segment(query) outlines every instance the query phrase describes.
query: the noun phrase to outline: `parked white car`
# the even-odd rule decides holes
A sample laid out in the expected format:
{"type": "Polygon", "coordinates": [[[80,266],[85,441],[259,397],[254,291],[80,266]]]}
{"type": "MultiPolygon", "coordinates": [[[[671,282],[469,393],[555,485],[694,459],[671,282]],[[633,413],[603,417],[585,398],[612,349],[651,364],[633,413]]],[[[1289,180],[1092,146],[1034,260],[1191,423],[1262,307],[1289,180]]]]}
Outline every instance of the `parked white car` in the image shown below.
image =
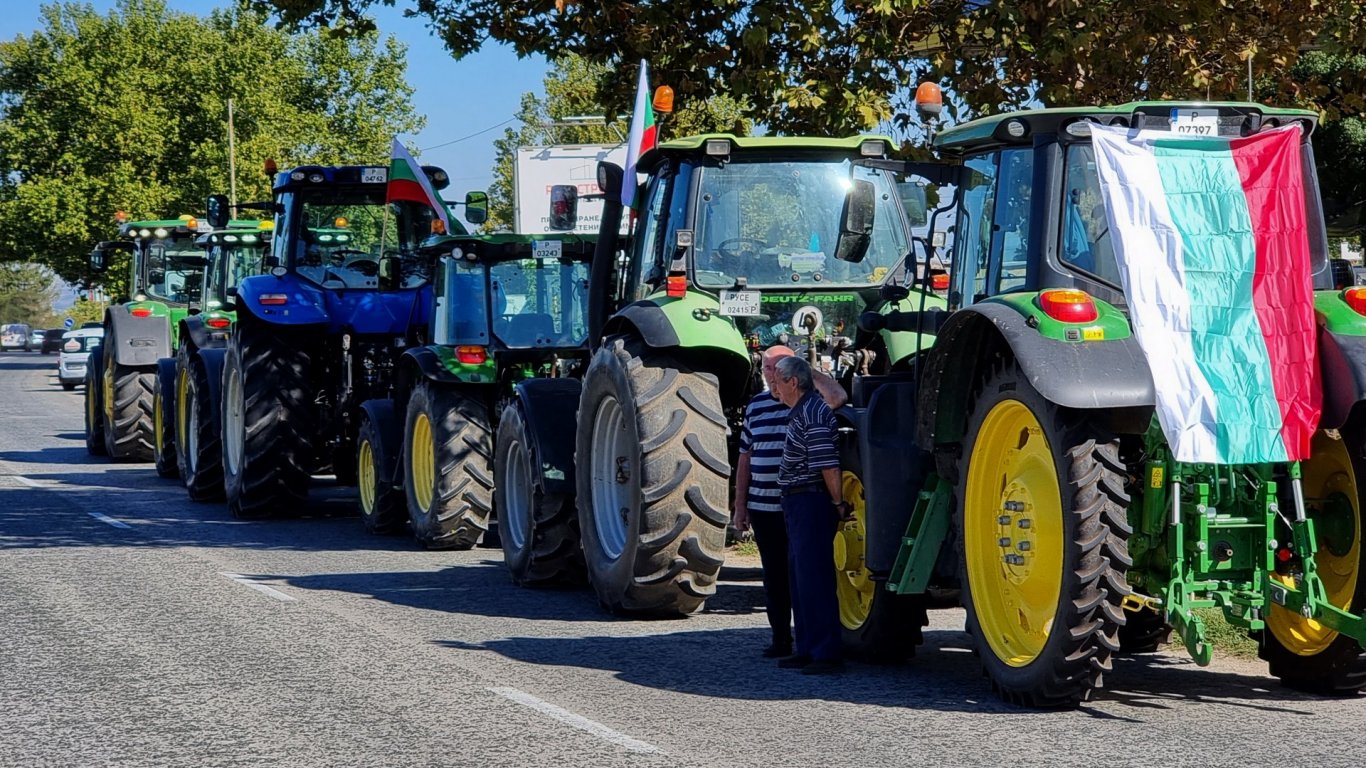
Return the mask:
{"type": "Polygon", "coordinates": [[[75,386],[84,382],[87,363],[91,351],[103,342],[104,328],[84,328],[65,332],[62,337],[62,344],[58,360],[58,380],[64,390],[72,390],[75,386]]]}
{"type": "Polygon", "coordinates": [[[27,351],[31,350],[30,337],[32,329],[28,324],[14,323],[0,326],[0,350],[6,350],[15,351],[20,350],[27,351]]]}

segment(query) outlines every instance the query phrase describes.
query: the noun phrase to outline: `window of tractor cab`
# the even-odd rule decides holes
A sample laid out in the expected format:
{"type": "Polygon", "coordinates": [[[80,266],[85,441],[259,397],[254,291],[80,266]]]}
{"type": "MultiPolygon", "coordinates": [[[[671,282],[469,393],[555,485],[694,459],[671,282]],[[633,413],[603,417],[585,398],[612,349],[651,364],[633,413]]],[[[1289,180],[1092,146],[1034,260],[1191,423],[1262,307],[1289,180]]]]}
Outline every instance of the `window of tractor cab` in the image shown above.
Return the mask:
{"type": "Polygon", "coordinates": [[[198,262],[203,259],[203,251],[189,238],[168,238],[152,240],[146,243],[144,291],[149,297],[173,303],[187,304],[200,295],[203,277],[203,269],[198,262]],[[188,261],[180,261],[182,257],[188,261]]]}
{"type": "Polygon", "coordinates": [[[514,348],[569,347],[581,344],[587,336],[588,263],[581,261],[567,261],[556,258],[527,258],[498,262],[489,267],[491,295],[493,299],[494,334],[506,345],[514,348]]]}
{"type": "Polygon", "coordinates": [[[691,166],[684,165],[678,168],[666,165],[654,175],[647,189],[644,206],[636,224],[641,230],[634,244],[635,251],[625,285],[635,288],[628,296],[633,300],[640,300],[661,288],[668,269],[667,260],[671,258],[677,230],[686,227],[688,194],[692,171],[691,166]]]}
{"type": "Polygon", "coordinates": [[[209,309],[218,309],[227,299],[226,288],[238,286],[243,278],[263,273],[263,262],[266,251],[266,242],[259,242],[254,244],[217,245],[212,248],[211,257],[210,277],[205,294],[205,306],[209,309]]]}
{"type": "Polygon", "coordinates": [[[430,278],[425,259],[410,258],[414,245],[429,235],[432,212],[425,206],[385,203],[385,187],[374,185],[347,189],[334,187],[294,191],[296,219],[288,223],[286,263],[304,277],[321,285],[351,288],[372,288],[376,286],[381,256],[395,255],[403,257],[400,287],[416,287],[430,278]]]}
{"type": "Polygon", "coordinates": [[[907,255],[909,247],[896,182],[891,172],[854,165],[847,159],[775,162],[771,160],[736,161],[697,169],[697,206],[694,216],[694,284],[714,290],[733,287],[738,277],[745,277],[750,288],[864,287],[880,283],[907,255]],[[873,182],[876,195],[872,240],[864,260],[854,264],[833,258],[842,211],[853,179],[873,182]]]}
{"type": "Polygon", "coordinates": [[[1033,182],[1033,148],[1018,148],[976,155],[965,159],[959,207],[956,214],[954,238],[955,248],[951,302],[954,306],[970,305],[988,297],[1023,289],[1031,279],[1029,258],[1030,216],[1033,182]]]}

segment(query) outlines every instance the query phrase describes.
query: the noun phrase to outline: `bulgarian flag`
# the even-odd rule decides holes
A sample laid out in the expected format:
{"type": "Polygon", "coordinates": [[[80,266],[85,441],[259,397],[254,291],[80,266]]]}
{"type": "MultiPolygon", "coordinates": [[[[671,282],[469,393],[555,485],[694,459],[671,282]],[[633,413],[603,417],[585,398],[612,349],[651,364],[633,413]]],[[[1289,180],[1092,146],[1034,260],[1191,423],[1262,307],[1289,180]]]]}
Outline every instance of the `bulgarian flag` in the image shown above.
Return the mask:
{"type": "Polygon", "coordinates": [[[1245,138],[1185,137],[1092,125],[1094,149],[1114,247],[1137,340],[1145,352],[1156,388],[1157,416],[1177,461],[1231,464],[1297,461],[1307,458],[1322,408],[1299,126],[1264,131],[1245,138]]]}
{"type": "Polygon", "coordinates": [[[423,204],[433,209],[442,223],[444,233],[453,233],[447,208],[434,189],[422,168],[398,140],[394,139],[392,145],[392,156],[388,178],[386,202],[408,201],[423,204]]]}
{"type": "Polygon", "coordinates": [[[622,205],[628,208],[635,208],[635,196],[638,186],[637,167],[640,156],[657,144],[657,131],[655,117],[649,95],[648,68],[646,61],[640,60],[638,86],[630,128],[621,195],[622,205]]]}

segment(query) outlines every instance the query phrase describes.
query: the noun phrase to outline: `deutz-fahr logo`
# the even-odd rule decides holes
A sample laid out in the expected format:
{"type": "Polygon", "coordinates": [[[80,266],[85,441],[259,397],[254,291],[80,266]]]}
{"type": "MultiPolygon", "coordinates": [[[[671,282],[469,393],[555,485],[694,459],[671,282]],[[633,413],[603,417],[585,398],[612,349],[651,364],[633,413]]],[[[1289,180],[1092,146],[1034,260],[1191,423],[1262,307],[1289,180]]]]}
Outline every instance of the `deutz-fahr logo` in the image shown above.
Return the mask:
{"type": "Polygon", "coordinates": [[[783,294],[766,294],[761,297],[762,303],[821,303],[852,302],[858,299],[857,294],[847,293],[828,294],[824,293],[785,293],[783,294]]]}

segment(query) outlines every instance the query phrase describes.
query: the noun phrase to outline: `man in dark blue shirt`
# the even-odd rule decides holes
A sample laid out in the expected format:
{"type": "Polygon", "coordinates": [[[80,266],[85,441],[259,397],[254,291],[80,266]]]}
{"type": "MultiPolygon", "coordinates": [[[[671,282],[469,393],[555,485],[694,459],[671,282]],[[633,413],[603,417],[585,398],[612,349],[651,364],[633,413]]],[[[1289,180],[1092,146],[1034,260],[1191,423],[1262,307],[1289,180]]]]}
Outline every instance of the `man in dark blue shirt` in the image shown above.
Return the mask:
{"type": "Polygon", "coordinates": [[[777,362],[774,395],[791,409],[778,477],[788,536],[795,633],[795,655],[779,663],[781,667],[802,669],[803,674],[830,674],[841,669],[841,635],[836,592],[832,542],[840,520],[850,509],[842,498],[841,474],[836,443],[837,425],[831,410],[815,391],[811,366],[799,357],[787,357],[777,362]]]}

